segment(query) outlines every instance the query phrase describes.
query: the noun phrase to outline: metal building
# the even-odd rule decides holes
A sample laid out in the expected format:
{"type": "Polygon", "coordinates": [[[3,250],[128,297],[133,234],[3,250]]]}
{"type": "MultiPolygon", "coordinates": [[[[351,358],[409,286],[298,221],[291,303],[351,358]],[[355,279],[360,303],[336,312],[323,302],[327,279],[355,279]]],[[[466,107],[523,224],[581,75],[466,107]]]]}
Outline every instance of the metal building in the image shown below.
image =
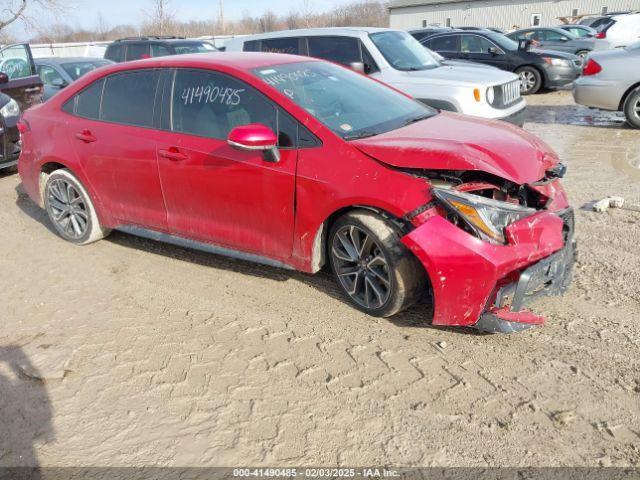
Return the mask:
{"type": "Polygon", "coordinates": [[[535,25],[552,26],[560,24],[559,17],[573,17],[589,14],[598,14],[619,11],[640,10],[640,0],[468,0],[464,1],[444,0],[430,0],[426,1],[410,0],[392,0],[390,7],[390,24],[391,28],[406,29],[433,25],[440,26],[478,26],[495,27],[509,30],[517,26],[521,28],[535,25]]]}

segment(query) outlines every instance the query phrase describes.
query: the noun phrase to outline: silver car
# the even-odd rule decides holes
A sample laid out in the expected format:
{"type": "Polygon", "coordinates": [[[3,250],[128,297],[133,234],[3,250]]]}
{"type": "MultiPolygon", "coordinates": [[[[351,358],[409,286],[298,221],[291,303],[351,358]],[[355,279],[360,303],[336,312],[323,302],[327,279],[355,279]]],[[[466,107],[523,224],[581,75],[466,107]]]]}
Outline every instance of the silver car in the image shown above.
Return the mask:
{"type": "Polygon", "coordinates": [[[640,42],[636,42],[628,47],[606,51],[591,53],[588,58],[582,76],[574,82],[573,95],[576,103],[591,107],[615,111],[623,111],[629,124],[635,128],[640,128],[640,70],[631,66],[640,64],[640,42]]]}

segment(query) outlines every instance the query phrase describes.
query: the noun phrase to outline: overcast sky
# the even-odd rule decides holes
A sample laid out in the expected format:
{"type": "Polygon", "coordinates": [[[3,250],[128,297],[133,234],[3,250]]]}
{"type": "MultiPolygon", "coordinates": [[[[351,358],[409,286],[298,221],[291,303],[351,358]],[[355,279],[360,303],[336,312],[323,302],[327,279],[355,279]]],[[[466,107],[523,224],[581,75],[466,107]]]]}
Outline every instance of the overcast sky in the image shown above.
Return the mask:
{"type": "MultiPolygon", "coordinates": [[[[137,24],[143,19],[143,11],[151,6],[151,1],[145,0],[60,0],[64,4],[71,7],[57,20],[49,16],[44,22],[48,23],[59,22],[90,29],[95,26],[98,14],[101,13],[108,25],[113,26],[120,24],[137,24]]],[[[302,0],[224,0],[225,19],[239,19],[246,10],[254,17],[269,9],[279,14],[287,13],[292,9],[299,9],[302,4],[302,0]]],[[[170,0],[170,8],[179,20],[202,19],[210,19],[218,16],[219,0],[170,0]]],[[[329,10],[335,6],[349,3],[353,0],[309,0],[313,10],[319,12],[329,10]]],[[[21,27],[14,27],[11,32],[22,39],[29,34],[21,27]]],[[[31,10],[30,15],[35,18],[41,13],[31,10]]]]}

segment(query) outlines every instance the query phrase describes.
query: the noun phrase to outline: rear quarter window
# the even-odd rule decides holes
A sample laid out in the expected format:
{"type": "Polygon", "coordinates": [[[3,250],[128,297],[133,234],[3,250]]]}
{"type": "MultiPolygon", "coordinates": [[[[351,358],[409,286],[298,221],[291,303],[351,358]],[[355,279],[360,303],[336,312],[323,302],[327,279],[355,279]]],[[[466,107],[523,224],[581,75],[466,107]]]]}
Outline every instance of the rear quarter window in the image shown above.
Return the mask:
{"type": "Polygon", "coordinates": [[[124,46],[121,44],[113,44],[108,47],[106,52],[104,58],[111,60],[115,62],[120,62],[124,61],[124,46]]]}
{"type": "Polygon", "coordinates": [[[78,116],[90,119],[99,119],[101,101],[104,83],[104,79],[100,79],[89,86],[65,103],[62,109],[69,113],[73,113],[78,116]]]}

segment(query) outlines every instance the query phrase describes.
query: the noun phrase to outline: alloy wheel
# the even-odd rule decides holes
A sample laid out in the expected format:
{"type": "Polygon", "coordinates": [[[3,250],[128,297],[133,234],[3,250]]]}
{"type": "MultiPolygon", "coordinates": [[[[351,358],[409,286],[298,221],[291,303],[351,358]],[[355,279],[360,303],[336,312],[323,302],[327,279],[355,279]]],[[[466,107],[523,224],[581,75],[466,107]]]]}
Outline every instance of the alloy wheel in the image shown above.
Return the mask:
{"type": "Polygon", "coordinates": [[[519,73],[520,80],[521,84],[521,91],[526,92],[530,91],[534,87],[536,83],[536,79],[535,75],[531,72],[526,70],[519,73]]]}
{"type": "Polygon", "coordinates": [[[62,231],[74,239],[80,239],[85,235],[89,226],[89,214],[86,202],[83,197],[74,185],[63,179],[56,179],[48,185],[47,198],[50,209],[52,219],[62,231]]]}
{"type": "Polygon", "coordinates": [[[638,122],[640,122],[640,97],[638,97],[633,106],[632,104],[631,111],[632,113],[635,117],[638,122]]]}
{"type": "Polygon", "coordinates": [[[358,304],[368,309],[379,309],[387,303],[391,294],[391,279],[388,262],[382,250],[369,233],[353,225],[347,225],[337,231],[333,238],[331,249],[335,271],[342,286],[349,296],[358,304]]]}

